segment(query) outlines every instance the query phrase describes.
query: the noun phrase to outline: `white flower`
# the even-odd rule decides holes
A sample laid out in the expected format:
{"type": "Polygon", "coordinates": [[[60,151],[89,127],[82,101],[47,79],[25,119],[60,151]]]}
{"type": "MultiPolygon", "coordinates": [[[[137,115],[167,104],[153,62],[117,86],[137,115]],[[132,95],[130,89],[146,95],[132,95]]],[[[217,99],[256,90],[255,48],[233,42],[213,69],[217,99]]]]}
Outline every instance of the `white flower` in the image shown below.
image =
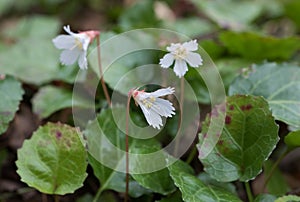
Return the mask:
{"type": "Polygon", "coordinates": [[[170,67],[173,63],[175,59],[174,71],[175,73],[179,78],[185,75],[185,74],[188,70],[187,63],[192,67],[198,67],[203,64],[202,63],[203,61],[200,55],[197,53],[191,52],[198,50],[198,44],[196,40],[191,40],[191,41],[183,43],[184,44],[176,43],[171,43],[171,45],[167,47],[167,49],[170,53],[166,54],[161,60],[160,58],[160,63],[161,67],[166,68],[170,67]]]}
{"type": "Polygon", "coordinates": [[[140,106],[149,125],[155,128],[160,129],[160,126],[162,126],[162,120],[161,116],[166,117],[173,117],[171,116],[175,114],[175,109],[170,101],[159,98],[159,97],[167,95],[174,93],[174,88],[170,88],[160,89],[152,93],[148,93],[143,91],[139,91],[136,89],[131,92],[131,94],[133,97],[136,103],[140,106]]]}
{"type": "Polygon", "coordinates": [[[69,25],[65,26],[64,25],[64,30],[70,35],[60,35],[55,38],[52,40],[57,49],[63,49],[63,50],[60,56],[60,60],[62,64],[66,65],[70,65],[75,63],[78,58],[78,64],[81,69],[87,69],[87,57],[86,59],[87,53],[88,45],[96,35],[96,34],[100,32],[94,31],[89,31],[78,33],[74,33],[70,30],[70,26],[69,25]]]}

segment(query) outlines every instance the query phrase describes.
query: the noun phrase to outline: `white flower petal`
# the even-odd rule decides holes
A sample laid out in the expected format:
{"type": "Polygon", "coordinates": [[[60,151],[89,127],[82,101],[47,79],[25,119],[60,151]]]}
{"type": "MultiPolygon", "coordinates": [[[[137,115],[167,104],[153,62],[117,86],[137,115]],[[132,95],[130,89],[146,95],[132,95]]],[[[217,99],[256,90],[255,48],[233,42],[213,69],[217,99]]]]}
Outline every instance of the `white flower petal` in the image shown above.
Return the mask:
{"type": "Polygon", "coordinates": [[[175,60],[174,71],[176,75],[180,78],[185,75],[185,74],[188,70],[187,66],[186,61],[179,59],[177,60],[175,60]]]}
{"type": "Polygon", "coordinates": [[[73,49],[75,50],[65,50],[61,53],[60,58],[61,63],[65,65],[69,65],[74,64],[77,59],[79,56],[81,52],[77,49],[73,49]]]}
{"type": "Polygon", "coordinates": [[[85,52],[81,52],[81,53],[78,60],[78,64],[81,69],[87,69],[88,68],[87,64],[88,65],[86,56],[86,52],[84,51],[85,52]]]}
{"type": "Polygon", "coordinates": [[[191,40],[191,41],[183,43],[182,46],[188,51],[194,51],[198,50],[198,44],[196,40],[191,40]]]}
{"type": "Polygon", "coordinates": [[[90,43],[90,37],[87,35],[83,33],[81,34],[76,34],[76,36],[81,43],[82,45],[82,49],[85,51],[87,51],[89,43],[90,43]]]}
{"type": "Polygon", "coordinates": [[[75,45],[75,38],[73,36],[67,35],[60,35],[58,36],[52,40],[56,48],[61,49],[72,49],[75,45]]]}
{"type": "Polygon", "coordinates": [[[151,108],[152,109],[153,107],[153,110],[161,116],[168,117],[172,117],[172,115],[175,115],[175,109],[170,101],[159,98],[156,98],[156,100],[151,108]]]}
{"type": "Polygon", "coordinates": [[[158,63],[162,66],[160,67],[167,68],[169,67],[173,64],[174,60],[174,56],[170,53],[169,53],[165,55],[164,56],[161,60],[160,58],[160,63],[158,63]]]}
{"type": "Polygon", "coordinates": [[[182,45],[179,43],[174,43],[176,44],[172,43],[171,44],[171,45],[165,48],[170,52],[173,52],[174,51],[182,45]]]}
{"type": "Polygon", "coordinates": [[[188,63],[191,67],[199,67],[200,64],[201,66],[203,61],[202,59],[200,55],[200,54],[192,52],[189,52],[186,57],[187,58],[185,58],[188,63]]]}
{"type": "Polygon", "coordinates": [[[76,33],[72,32],[69,25],[66,26],[63,27],[63,28],[68,34],[73,35],[76,33]]]}
{"type": "Polygon", "coordinates": [[[160,89],[155,91],[151,93],[150,94],[149,92],[150,96],[159,97],[167,95],[172,94],[175,92],[174,88],[168,87],[169,88],[160,89]]]}
{"type": "Polygon", "coordinates": [[[140,106],[149,125],[155,128],[160,129],[160,126],[164,125],[162,123],[162,119],[159,114],[154,111],[154,110],[150,108],[151,109],[146,108],[145,106],[141,104],[140,106]]]}

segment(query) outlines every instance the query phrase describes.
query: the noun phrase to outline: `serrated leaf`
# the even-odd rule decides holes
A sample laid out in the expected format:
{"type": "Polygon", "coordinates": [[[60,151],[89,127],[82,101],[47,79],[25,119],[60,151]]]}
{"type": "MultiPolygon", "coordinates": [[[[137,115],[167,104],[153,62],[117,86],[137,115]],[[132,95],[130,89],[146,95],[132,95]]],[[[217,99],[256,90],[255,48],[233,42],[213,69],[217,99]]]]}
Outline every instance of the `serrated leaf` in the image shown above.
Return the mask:
{"type": "Polygon", "coordinates": [[[0,104],[0,135],[4,133],[7,129],[9,125],[9,122],[14,119],[15,114],[19,107],[20,101],[22,100],[22,96],[24,92],[21,86],[21,83],[12,77],[10,76],[5,76],[5,78],[4,79],[0,79],[0,95],[1,99],[0,104]]]}
{"type": "MultiPolygon", "coordinates": [[[[111,189],[122,192],[125,192],[125,174],[123,173],[125,166],[125,136],[124,131],[120,130],[125,122],[126,109],[122,107],[114,107],[113,109],[103,110],[101,112],[97,117],[97,119],[89,123],[84,133],[88,143],[88,148],[90,153],[96,161],[92,163],[93,168],[96,175],[102,184],[102,190],[111,189]]],[[[155,192],[166,194],[174,190],[173,182],[170,177],[166,169],[159,170],[154,167],[163,160],[164,162],[164,156],[161,156],[162,159],[155,159],[156,164],[152,161],[147,160],[143,162],[143,157],[134,159],[129,158],[130,162],[130,166],[133,171],[132,176],[139,184],[147,189],[140,189],[140,193],[136,191],[139,186],[133,182],[132,182],[130,190],[131,196],[137,197],[144,193],[148,193],[150,189],[155,192]],[[153,172],[147,173],[143,172],[144,167],[154,168],[153,172]],[[134,186],[138,186],[135,189],[134,186]]],[[[130,138],[129,145],[129,152],[136,154],[146,154],[151,153],[154,151],[160,150],[160,145],[155,139],[148,139],[146,140],[130,138]]],[[[129,131],[135,131],[135,135],[142,134],[145,138],[147,134],[131,127],[130,127],[129,131]]],[[[133,117],[136,116],[133,112],[133,117]]]]}
{"type": "Polygon", "coordinates": [[[224,32],[220,34],[220,40],[229,51],[231,54],[241,56],[246,59],[258,60],[259,61],[267,59],[272,60],[280,59],[281,60],[286,60],[290,58],[300,47],[300,39],[297,37],[278,38],[271,36],[263,36],[255,33],[247,32],[241,33],[231,32],[227,31],[229,32],[224,32]]]}
{"type": "Polygon", "coordinates": [[[33,98],[32,102],[33,106],[33,111],[37,114],[42,118],[45,118],[57,111],[66,108],[74,107],[87,108],[92,108],[94,104],[89,101],[90,100],[83,97],[75,96],[74,97],[71,90],[60,88],[53,86],[43,86],[45,87],[41,87],[37,93],[33,98]]]}
{"type": "Polygon", "coordinates": [[[300,197],[295,195],[286,195],[288,196],[283,196],[276,199],[274,202],[298,202],[300,201],[300,197]]]}
{"type": "Polygon", "coordinates": [[[285,136],[284,140],[285,144],[290,148],[288,149],[293,149],[299,147],[300,147],[300,130],[296,131],[293,131],[289,133],[287,133],[289,134],[285,136]]]}
{"type": "Polygon", "coordinates": [[[87,153],[83,144],[80,132],[76,129],[67,125],[56,123],[49,123],[44,126],[40,127],[32,136],[30,140],[25,140],[22,148],[18,150],[18,160],[15,162],[18,168],[17,172],[20,176],[22,181],[28,184],[28,186],[33,187],[43,193],[63,195],[68,193],[72,193],[80,187],[83,186],[83,182],[87,175],[86,171],[87,165],[87,153]]]}
{"type": "Polygon", "coordinates": [[[271,160],[269,160],[265,162],[264,167],[264,176],[269,176],[270,174],[272,175],[266,186],[269,193],[276,196],[281,196],[286,194],[290,189],[283,175],[280,171],[278,167],[276,167],[273,171],[272,169],[272,173],[270,173],[272,168],[273,168],[274,164],[271,160]]]}
{"type": "Polygon", "coordinates": [[[206,186],[203,182],[193,175],[193,171],[191,167],[180,160],[168,167],[170,174],[176,185],[180,190],[182,194],[182,197],[185,202],[217,202],[215,201],[222,202],[229,201],[234,202],[241,201],[237,196],[227,191],[215,187],[213,188],[206,186]]]}
{"type": "Polygon", "coordinates": [[[270,194],[262,194],[258,195],[255,199],[254,202],[274,202],[276,198],[276,197],[270,194]]]}
{"type": "Polygon", "coordinates": [[[273,116],[277,119],[295,127],[300,127],[300,67],[292,64],[285,64],[267,63],[260,65],[255,65],[251,68],[250,72],[246,75],[241,75],[235,79],[235,81],[230,85],[229,90],[229,95],[240,94],[249,94],[259,96],[263,96],[267,100],[272,111],[273,116]]]}
{"type": "Polygon", "coordinates": [[[211,114],[207,116],[202,126],[202,132],[199,136],[199,142],[198,147],[200,160],[204,166],[204,170],[210,174],[211,176],[219,181],[235,181],[233,180],[247,181],[255,177],[261,172],[263,163],[271,153],[275,147],[279,139],[278,134],[278,126],[273,118],[267,102],[261,97],[238,95],[227,97],[226,106],[223,104],[215,107],[211,114]],[[221,134],[217,134],[213,137],[207,137],[207,133],[209,128],[210,121],[219,117],[225,117],[225,126],[221,134]],[[218,141],[209,154],[204,158],[201,156],[202,150],[208,146],[206,140],[212,138],[218,141]]]}

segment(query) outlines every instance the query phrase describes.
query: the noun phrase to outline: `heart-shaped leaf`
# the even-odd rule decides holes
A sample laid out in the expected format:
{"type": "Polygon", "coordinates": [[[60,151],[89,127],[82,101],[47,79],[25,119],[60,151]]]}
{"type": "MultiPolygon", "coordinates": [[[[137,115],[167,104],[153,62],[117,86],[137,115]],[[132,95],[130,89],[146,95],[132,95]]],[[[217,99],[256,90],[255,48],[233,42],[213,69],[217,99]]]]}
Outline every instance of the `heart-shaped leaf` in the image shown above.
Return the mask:
{"type": "Polygon", "coordinates": [[[170,174],[176,185],[180,190],[182,194],[182,197],[185,202],[216,202],[214,201],[223,202],[227,201],[236,202],[241,202],[241,200],[235,195],[230,192],[226,191],[225,189],[221,189],[216,187],[212,188],[206,185],[199,179],[193,175],[193,169],[183,162],[179,160],[170,166],[169,167],[170,174]]]}
{"type": "Polygon", "coordinates": [[[32,135],[31,139],[25,141],[21,149],[18,150],[18,160],[15,162],[18,168],[17,173],[21,176],[21,180],[30,186],[35,188],[41,192],[49,194],[54,194],[63,195],[68,193],[72,193],[77,189],[82,186],[87,175],[86,171],[87,165],[87,153],[83,144],[80,132],[75,128],[59,123],[49,123],[41,127],[32,135]]]}
{"type": "Polygon", "coordinates": [[[0,135],[4,133],[7,129],[9,125],[9,122],[14,118],[16,110],[17,111],[18,110],[21,99],[24,92],[21,86],[21,83],[12,77],[10,76],[5,76],[1,75],[5,78],[0,79],[0,98],[1,96],[0,105],[0,135]]]}
{"type": "Polygon", "coordinates": [[[292,64],[285,64],[267,63],[256,66],[255,64],[247,75],[241,75],[235,79],[235,81],[230,85],[229,90],[229,95],[240,94],[249,94],[259,96],[263,96],[267,100],[272,111],[273,116],[278,120],[282,121],[297,128],[300,127],[300,67],[292,64]]]}
{"type": "Polygon", "coordinates": [[[204,166],[204,170],[210,174],[211,176],[219,181],[235,181],[233,180],[247,181],[255,177],[261,172],[263,163],[271,153],[279,139],[277,134],[278,130],[278,126],[273,118],[267,102],[261,97],[239,95],[227,97],[226,106],[223,104],[214,109],[211,114],[207,116],[203,124],[202,132],[199,136],[199,142],[198,147],[200,160],[204,166]],[[211,120],[221,117],[225,117],[225,126],[221,134],[214,134],[216,135],[209,138],[207,134],[211,120]],[[207,144],[206,139],[210,139],[212,138],[218,140],[217,144],[213,148],[211,152],[206,156],[202,157],[201,155],[206,147],[211,146],[207,144]]]}

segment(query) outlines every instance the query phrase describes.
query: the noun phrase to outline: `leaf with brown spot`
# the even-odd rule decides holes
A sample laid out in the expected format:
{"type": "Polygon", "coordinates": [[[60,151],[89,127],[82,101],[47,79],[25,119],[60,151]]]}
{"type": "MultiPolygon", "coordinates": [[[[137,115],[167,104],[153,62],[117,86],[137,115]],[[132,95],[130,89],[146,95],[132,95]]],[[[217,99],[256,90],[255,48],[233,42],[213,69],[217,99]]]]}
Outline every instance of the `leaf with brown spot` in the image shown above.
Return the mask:
{"type": "MultiPolygon", "coordinates": [[[[262,169],[263,163],[269,156],[275,147],[279,139],[278,134],[278,127],[272,115],[267,102],[261,97],[239,95],[228,97],[226,103],[226,113],[221,110],[218,110],[219,116],[223,116],[225,124],[220,138],[216,143],[211,152],[205,158],[199,157],[204,166],[204,170],[214,178],[220,181],[235,181],[233,180],[247,181],[258,175],[262,169]]],[[[199,140],[198,149],[201,154],[203,148],[205,149],[207,141],[210,137],[203,138],[203,135],[199,134],[199,140]]],[[[206,134],[209,128],[209,121],[206,119],[214,119],[218,117],[208,116],[207,117],[203,124],[202,133],[206,134]]]]}
{"type": "Polygon", "coordinates": [[[83,186],[83,182],[87,176],[86,172],[87,164],[87,153],[83,144],[82,141],[81,135],[78,130],[70,126],[58,123],[49,123],[41,127],[32,135],[31,139],[25,141],[22,148],[18,150],[18,160],[15,162],[18,168],[17,172],[20,176],[22,181],[28,184],[28,186],[33,187],[43,193],[63,195],[68,193],[72,193],[80,187],[83,186]]]}

